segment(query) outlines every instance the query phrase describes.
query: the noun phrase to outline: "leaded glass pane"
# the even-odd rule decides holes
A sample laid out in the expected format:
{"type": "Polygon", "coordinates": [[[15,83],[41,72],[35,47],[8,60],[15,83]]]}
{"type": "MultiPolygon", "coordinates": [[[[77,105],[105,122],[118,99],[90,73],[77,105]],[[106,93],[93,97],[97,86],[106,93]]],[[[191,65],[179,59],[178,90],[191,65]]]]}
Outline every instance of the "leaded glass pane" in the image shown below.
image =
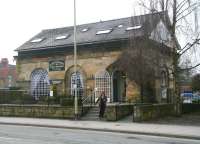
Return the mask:
{"type": "Polygon", "coordinates": [[[81,72],[76,72],[78,73],[73,73],[71,76],[71,95],[74,96],[75,96],[75,88],[77,88],[77,95],[78,97],[82,97],[83,95],[84,90],[82,89],[84,89],[83,78],[81,74],[79,73],[81,72]],[[77,87],[76,84],[76,80],[77,82],[77,87]]]}
{"type": "Polygon", "coordinates": [[[42,97],[44,96],[48,96],[50,91],[49,84],[50,86],[49,82],[48,73],[46,70],[40,69],[36,69],[38,70],[34,70],[31,75],[31,95],[37,100],[38,100],[42,97]]]}
{"type": "Polygon", "coordinates": [[[100,96],[102,92],[105,92],[106,97],[107,96],[109,102],[111,95],[111,79],[109,73],[106,71],[99,71],[101,72],[97,72],[95,76],[95,95],[96,99],[100,96]]]}

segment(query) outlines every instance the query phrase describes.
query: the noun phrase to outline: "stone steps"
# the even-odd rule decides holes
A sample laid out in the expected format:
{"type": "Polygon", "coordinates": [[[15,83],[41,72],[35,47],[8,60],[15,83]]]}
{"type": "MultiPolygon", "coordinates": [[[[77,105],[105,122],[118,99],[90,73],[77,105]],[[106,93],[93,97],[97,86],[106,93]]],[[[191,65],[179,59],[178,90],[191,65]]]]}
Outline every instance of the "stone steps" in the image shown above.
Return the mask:
{"type": "Polygon", "coordinates": [[[97,106],[93,107],[92,107],[86,115],[82,117],[82,120],[93,120],[91,121],[95,120],[93,121],[99,120],[99,107],[97,106]]]}

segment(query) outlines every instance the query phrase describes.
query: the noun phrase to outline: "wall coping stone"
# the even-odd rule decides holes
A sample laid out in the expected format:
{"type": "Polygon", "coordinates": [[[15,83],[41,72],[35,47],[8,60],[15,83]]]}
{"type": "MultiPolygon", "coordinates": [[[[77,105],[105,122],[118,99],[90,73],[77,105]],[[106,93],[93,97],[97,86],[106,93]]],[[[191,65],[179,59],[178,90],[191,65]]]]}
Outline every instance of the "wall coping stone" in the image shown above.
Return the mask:
{"type": "Polygon", "coordinates": [[[107,106],[124,106],[122,105],[126,106],[131,105],[135,105],[132,103],[108,103],[107,106]]]}
{"type": "Polygon", "coordinates": [[[25,105],[11,104],[0,104],[0,107],[4,106],[7,107],[46,107],[59,108],[73,108],[73,106],[67,106],[53,105],[48,105],[50,106],[46,105],[37,105],[33,104],[35,105],[31,105],[23,104],[25,105]]]}

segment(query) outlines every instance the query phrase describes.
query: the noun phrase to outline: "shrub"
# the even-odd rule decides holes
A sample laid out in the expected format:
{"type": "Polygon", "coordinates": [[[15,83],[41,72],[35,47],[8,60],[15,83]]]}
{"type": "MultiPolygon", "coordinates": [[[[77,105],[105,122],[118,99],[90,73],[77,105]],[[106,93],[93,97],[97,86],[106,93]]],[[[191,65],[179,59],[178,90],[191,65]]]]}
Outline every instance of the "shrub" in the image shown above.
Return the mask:
{"type": "Polygon", "coordinates": [[[192,100],[192,103],[196,104],[200,104],[200,99],[194,99],[196,100],[192,100]]]}
{"type": "MultiPolygon", "coordinates": [[[[64,96],[60,97],[60,105],[63,106],[73,106],[74,104],[74,97],[72,96],[64,96]]],[[[79,106],[82,105],[82,99],[80,98],[78,98],[78,104],[79,106]]]]}
{"type": "Polygon", "coordinates": [[[9,87],[9,90],[20,90],[22,88],[18,87],[9,87]]]}

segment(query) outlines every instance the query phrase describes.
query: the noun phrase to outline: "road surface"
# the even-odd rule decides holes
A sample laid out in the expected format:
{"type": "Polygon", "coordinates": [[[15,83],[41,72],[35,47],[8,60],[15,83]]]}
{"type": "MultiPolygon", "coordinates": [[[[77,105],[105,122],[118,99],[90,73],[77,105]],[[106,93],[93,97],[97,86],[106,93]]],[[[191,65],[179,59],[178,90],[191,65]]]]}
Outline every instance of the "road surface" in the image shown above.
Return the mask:
{"type": "Polygon", "coordinates": [[[89,131],[83,130],[74,130],[68,129],[50,128],[38,127],[24,126],[4,125],[0,125],[0,144],[200,144],[200,141],[198,140],[183,139],[171,138],[164,137],[150,136],[141,135],[129,134],[118,133],[104,132],[89,131]]]}

